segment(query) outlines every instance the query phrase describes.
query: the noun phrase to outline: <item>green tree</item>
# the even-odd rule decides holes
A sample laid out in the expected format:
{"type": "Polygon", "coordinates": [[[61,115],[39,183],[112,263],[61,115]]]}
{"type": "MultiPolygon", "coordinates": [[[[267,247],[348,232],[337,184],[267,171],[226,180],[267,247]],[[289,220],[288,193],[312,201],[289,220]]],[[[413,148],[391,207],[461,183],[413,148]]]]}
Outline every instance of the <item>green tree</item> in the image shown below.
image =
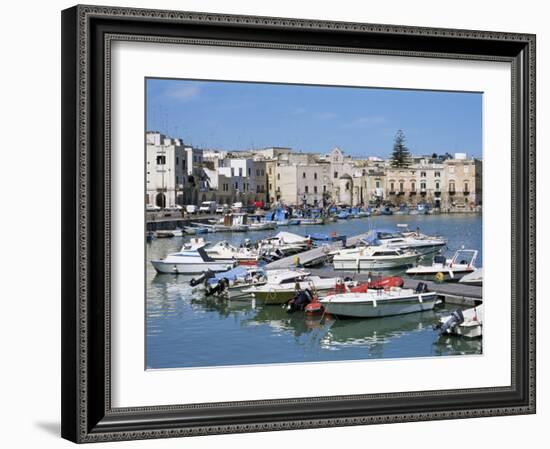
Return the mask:
{"type": "Polygon", "coordinates": [[[392,167],[408,167],[411,163],[410,159],[411,157],[410,153],[408,149],[405,145],[405,136],[402,130],[398,130],[394,139],[393,151],[391,158],[391,163],[392,167]]]}

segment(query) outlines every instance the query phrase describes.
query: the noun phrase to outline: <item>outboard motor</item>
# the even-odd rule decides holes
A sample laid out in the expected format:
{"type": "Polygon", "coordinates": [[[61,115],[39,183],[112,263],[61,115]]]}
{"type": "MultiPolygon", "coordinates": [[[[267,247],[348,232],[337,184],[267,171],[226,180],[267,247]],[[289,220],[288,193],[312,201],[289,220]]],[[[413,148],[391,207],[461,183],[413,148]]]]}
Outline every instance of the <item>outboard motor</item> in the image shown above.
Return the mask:
{"type": "Polygon", "coordinates": [[[227,278],[222,278],[216,285],[212,287],[208,286],[206,287],[205,296],[209,297],[215,294],[220,295],[225,291],[229,284],[229,282],[227,278]]]}
{"type": "Polygon", "coordinates": [[[214,272],[210,271],[212,270],[208,270],[204,272],[201,275],[196,278],[191,279],[190,282],[189,282],[191,286],[195,286],[206,281],[211,278],[214,277],[214,272]]]}
{"type": "Polygon", "coordinates": [[[439,331],[439,335],[443,335],[449,330],[451,330],[457,326],[464,322],[464,318],[463,314],[461,310],[455,310],[451,315],[449,319],[444,323],[440,323],[434,328],[439,331]]]}
{"type": "Polygon", "coordinates": [[[311,290],[307,289],[303,289],[305,290],[298,291],[294,297],[294,298],[290,300],[287,304],[287,313],[292,313],[296,311],[303,311],[306,307],[312,301],[313,297],[311,290]]]}
{"type": "Polygon", "coordinates": [[[423,293],[427,293],[429,290],[428,291],[428,286],[427,284],[423,282],[419,282],[415,290],[415,293],[419,294],[423,293]]]}

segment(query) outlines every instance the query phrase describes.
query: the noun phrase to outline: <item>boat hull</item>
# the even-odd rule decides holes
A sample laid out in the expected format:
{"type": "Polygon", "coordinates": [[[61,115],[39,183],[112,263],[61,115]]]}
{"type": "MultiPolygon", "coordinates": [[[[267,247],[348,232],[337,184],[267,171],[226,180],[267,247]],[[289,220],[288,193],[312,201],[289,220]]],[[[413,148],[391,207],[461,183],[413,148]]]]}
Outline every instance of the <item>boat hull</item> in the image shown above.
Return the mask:
{"type": "MultiPolygon", "coordinates": [[[[262,289],[251,292],[244,291],[242,292],[252,294],[255,299],[268,305],[279,304],[284,304],[296,296],[296,290],[293,285],[292,287],[282,289],[280,288],[262,289]]],[[[325,285],[318,285],[313,289],[321,296],[323,296],[334,290],[335,285],[334,281],[325,282],[325,285]]],[[[309,282],[300,282],[300,288],[303,289],[310,287],[309,282]]]]}
{"type": "Polygon", "coordinates": [[[425,271],[423,270],[418,270],[410,269],[405,273],[409,276],[417,279],[434,280],[452,282],[456,282],[466,275],[473,272],[475,270],[466,270],[452,271],[452,276],[450,270],[446,269],[425,271]]]}
{"type": "Polygon", "coordinates": [[[331,302],[328,300],[321,300],[321,303],[325,309],[326,313],[333,315],[345,317],[364,318],[376,318],[388,316],[393,316],[432,310],[435,306],[437,299],[435,293],[427,293],[421,296],[421,301],[417,296],[413,296],[396,299],[385,300],[378,302],[369,300],[365,301],[335,302],[331,302]]]}
{"type": "Polygon", "coordinates": [[[154,260],[150,262],[158,273],[169,274],[197,274],[209,270],[215,272],[221,272],[226,271],[234,267],[236,263],[230,262],[206,262],[198,264],[199,263],[182,263],[166,262],[159,260],[154,260]]]}
{"type": "Polygon", "coordinates": [[[414,255],[398,259],[386,260],[373,260],[362,258],[334,258],[333,263],[334,270],[378,270],[394,268],[400,268],[410,266],[416,262],[418,255],[414,255]]]}

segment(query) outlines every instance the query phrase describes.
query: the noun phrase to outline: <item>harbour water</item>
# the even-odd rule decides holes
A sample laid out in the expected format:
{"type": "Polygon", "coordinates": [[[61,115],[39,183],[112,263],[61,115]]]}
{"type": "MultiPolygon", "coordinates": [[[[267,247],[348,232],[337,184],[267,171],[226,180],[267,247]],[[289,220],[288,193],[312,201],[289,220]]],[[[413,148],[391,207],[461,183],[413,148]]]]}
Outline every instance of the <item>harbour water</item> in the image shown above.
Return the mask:
{"type": "MultiPolygon", "coordinates": [[[[189,277],[157,274],[149,261],[165,257],[167,253],[179,250],[186,237],[157,240],[147,244],[146,281],[146,364],[149,369],[206,367],[215,366],[355,360],[391,358],[404,358],[482,354],[482,339],[469,340],[458,337],[440,337],[432,328],[440,316],[457,309],[457,305],[439,306],[434,311],[374,319],[330,319],[318,317],[306,317],[301,311],[290,315],[279,306],[265,305],[252,301],[223,301],[197,293],[189,284],[189,277]]],[[[278,229],[301,234],[337,232],[349,236],[360,234],[374,228],[395,228],[398,223],[408,224],[410,229],[420,228],[422,233],[443,235],[449,239],[445,253],[449,258],[460,247],[479,250],[476,266],[483,267],[482,234],[482,216],[478,214],[442,214],[415,216],[380,216],[342,221],[321,226],[293,226],[278,229]]],[[[280,232],[276,231],[204,234],[205,239],[213,242],[225,240],[238,245],[245,239],[255,240],[280,232]]]]}

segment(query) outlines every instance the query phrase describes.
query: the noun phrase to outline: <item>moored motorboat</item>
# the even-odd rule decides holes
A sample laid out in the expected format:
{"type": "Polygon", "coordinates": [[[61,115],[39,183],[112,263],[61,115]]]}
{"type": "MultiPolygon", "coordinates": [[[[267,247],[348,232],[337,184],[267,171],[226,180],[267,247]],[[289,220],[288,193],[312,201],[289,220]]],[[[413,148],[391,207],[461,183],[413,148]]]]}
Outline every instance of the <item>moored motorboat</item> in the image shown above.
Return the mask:
{"type": "Polygon", "coordinates": [[[254,248],[232,246],[228,241],[220,241],[214,245],[206,248],[205,251],[213,260],[236,261],[242,265],[256,265],[260,257],[260,252],[254,248]]]}
{"type": "Polygon", "coordinates": [[[461,249],[456,251],[452,259],[448,259],[444,256],[440,255],[435,256],[432,265],[418,265],[407,270],[406,274],[413,277],[428,278],[432,278],[439,282],[446,281],[457,281],[467,274],[472,273],[476,270],[475,262],[478,252],[477,250],[471,250],[461,249]]]}
{"type": "Polygon", "coordinates": [[[333,255],[333,267],[337,270],[375,270],[406,267],[415,264],[420,256],[418,252],[411,250],[392,249],[383,247],[369,246],[342,250],[333,255]]]}
{"type": "Polygon", "coordinates": [[[326,297],[320,300],[321,305],[325,308],[325,312],[337,316],[363,318],[372,318],[406,314],[424,311],[433,309],[437,301],[437,293],[426,291],[425,284],[420,283],[416,290],[393,287],[388,290],[371,290],[364,293],[347,293],[332,295],[326,297]]]}
{"type": "Polygon", "coordinates": [[[440,236],[431,236],[421,233],[418,229],[415,231],[410,231],[406,224],[398,224],[399,231],[380,229],[375,229],[369,232],[368,236],[362,243],[369,245],[381,246],[394,249],[409,249],[414,250],[423,255],[439,252],[447,244],[447,240],[440,236]]]}
{"type": "MultiPolygon", "coordinates": [[[[280,272],[272,276],[266,284],[256,287],[243,290],[244,293],[252,294],[254,298],[268,304],[284,304],[291,300],[295,296],[298,291],[309,289],[319,295],[323,295],[328,293],[335,288],[340,279],[336,278],[322,278],[318,276],[311,276],[308,272],[288,270],[280,270],[280,272]]],[[[347,281],[344,283],[349,286],[354,286],[357,282],[347,281]]]]}
{"type": "Polygon", "coordinates": [[[298,253],[310,248],[311,246],[311,239],[297,234],[282,231],[274,236],[262,240],[257,243],[259,251],[264,255],[276,252],[279,255],[286,256],[298,253]]]}
{"type": "Polygon", "coordinates": [[[216,260],[210,257],[205,250],[206,242],[200,238],[184,244],[179,252],[168,254],[164,259],[158,260],[152,260],[151,262],[155,269],[159,273],[190,274],[201,273],[207,270],[215,272],[228,270],[236,265],[236,261],[216,260]]]}
{"type": "Polygon", "coordinates": [[[461,336],[467,338],[477,338],[482,337],[483,331],[483,304],[475,307],[463,310],[457,310],[446,316],[442,316],[439,323],[436,327],[441,336],[446,334],[461,336]]]}
{"type": "Polygon", "coordinates": [[[475,286],[482,286],[483,284],[483,268],[477,268],[476,270],[463,276],[459,281],[460,283],[475,286]]]}
{"type": "Polygon", "coordinates": [[[324,223],[324,219],[320,217],[311,217],[309,218],[303,218],[300,220],[300,224],[303,225],[323,225],[324,223]]]}

